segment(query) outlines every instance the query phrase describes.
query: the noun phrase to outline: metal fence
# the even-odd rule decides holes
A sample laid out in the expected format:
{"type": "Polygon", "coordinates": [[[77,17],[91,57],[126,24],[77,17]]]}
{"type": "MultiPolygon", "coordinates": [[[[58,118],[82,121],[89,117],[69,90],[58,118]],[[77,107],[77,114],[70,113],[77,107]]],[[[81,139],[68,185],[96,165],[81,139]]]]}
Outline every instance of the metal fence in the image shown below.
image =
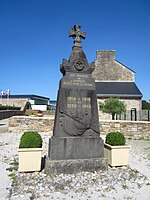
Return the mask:
{"type": "Polygon", "coordinates": [[[150,121],[150,110],[142,110],[141,116],[141,120],[148,121],[150,121]]]}
{"type": "Polygon", "coordinates": [[[139,121],[150,121],[150,110],[145,110],[137,111],[136,109],[132,109],[127,111],[125,111],[127,112],[120,115],[116,115],[116,120],[124,120],[139,121]]]}

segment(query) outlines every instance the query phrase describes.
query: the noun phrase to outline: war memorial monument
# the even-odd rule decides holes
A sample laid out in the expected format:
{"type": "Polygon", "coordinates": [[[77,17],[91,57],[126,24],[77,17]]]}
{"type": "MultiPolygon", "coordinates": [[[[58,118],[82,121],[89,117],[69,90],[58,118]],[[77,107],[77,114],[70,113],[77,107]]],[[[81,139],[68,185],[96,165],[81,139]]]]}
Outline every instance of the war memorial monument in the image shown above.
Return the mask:
{"type": "Polygon", "coordinates": [[[74,40],[74,44],[70,55],[69,60],[63,59],[60,70],[63,75],[62,79],[60,81],[58,93],[57,102],[54,125],[53,136],[49,140],[49,148],[48,157],[46,160],[45,172],[49,174],[54,173],[73,173],[81,171],[107,170],[107,163],[104,157],[104,146],[102,138],[100,137],[99,122],[97,104],[97,99],[95,89],[95,82],[92,77],[92,73],[95,68],[95,63],[89,64],[83,51],[81,44],[81,39],[85,39],[86,33],[80,31],[80,25],[75,25],[69,32],[69,37],[72,37],[74,40]]]}

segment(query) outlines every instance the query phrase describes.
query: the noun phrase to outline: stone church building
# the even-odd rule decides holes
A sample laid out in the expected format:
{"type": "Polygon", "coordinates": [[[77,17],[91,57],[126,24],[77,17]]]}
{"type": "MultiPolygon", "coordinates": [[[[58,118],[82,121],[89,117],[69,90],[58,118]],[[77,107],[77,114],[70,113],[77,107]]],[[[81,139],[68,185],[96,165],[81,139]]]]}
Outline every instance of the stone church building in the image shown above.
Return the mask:
{"type": "MultiPolygon", "coordinates": [[[[95,69],[92,75],[95,80],[96,84],[96,88],[98,104],[108,98],[112,97],[116,97],[118,98],[125,103],[127,111],[123,114],[115,117],[117,118],[115,119],[134,120],[139,120],[141,119],[142,99],[142,94],[138,88],[135,82],[135,72],[115,59],[115,51],[113,50],[97,50],[96,54],[95,69]]],[[[111,115],[103,113],[99,110],[100,119],[111,119],[111,115]]]]}

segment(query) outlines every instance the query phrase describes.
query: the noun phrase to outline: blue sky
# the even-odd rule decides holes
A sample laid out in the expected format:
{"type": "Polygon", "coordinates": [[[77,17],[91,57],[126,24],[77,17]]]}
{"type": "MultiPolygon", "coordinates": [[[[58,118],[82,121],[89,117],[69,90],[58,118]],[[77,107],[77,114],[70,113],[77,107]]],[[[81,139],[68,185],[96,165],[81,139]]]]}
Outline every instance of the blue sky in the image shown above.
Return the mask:
{"type": "Polygon", "coordinates": [[[68,31],[75,24],[81,24],[81,30],[87,32],[87,37],[82,43],[83,48],[89,62],[96,60],[96,50],[116,50],[116,59],[136,72],[136,83],[143,94],[143,99],[150,100],[150,11],[150,0],[78,0],[74,1],[68,0],[0,0],[0,89],[6,91],[9,87],[12,94],[33,94],[40,95],[56,99],[59,81],[62,76],[59,70],[63,58],[68,59],[73,45],[73,40],[68,37],[68,31]]]}

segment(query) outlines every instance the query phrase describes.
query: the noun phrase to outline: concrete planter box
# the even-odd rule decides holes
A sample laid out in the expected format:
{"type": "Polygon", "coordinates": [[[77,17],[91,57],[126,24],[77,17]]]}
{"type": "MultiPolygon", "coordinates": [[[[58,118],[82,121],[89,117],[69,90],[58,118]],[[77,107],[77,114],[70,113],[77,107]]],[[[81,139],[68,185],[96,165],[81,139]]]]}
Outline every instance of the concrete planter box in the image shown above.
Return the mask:
{"type": "Polygon", "coordinates": [[[37,113],[36,116],[38,117],[42,117],[43,115],[43,113],[37,113]]]}
{"type": "Polygon", "coordinates": [[[112,146],[108,144],[104,143],[104,157],[108,159],[108,164],[113,167],[114,166],[123,166],[128,165],[128,161],[129,153],[130,146],[125,145],[121,146],[112,146]]]}
{"type": "Polygon", "coordinates": [[[40,171],[41,169],[42,152],[43,149],[41,148],[20,148],[18,149],[19,159],[19,167],[18,171],[21,172],[36,171],[40,171]]]}

